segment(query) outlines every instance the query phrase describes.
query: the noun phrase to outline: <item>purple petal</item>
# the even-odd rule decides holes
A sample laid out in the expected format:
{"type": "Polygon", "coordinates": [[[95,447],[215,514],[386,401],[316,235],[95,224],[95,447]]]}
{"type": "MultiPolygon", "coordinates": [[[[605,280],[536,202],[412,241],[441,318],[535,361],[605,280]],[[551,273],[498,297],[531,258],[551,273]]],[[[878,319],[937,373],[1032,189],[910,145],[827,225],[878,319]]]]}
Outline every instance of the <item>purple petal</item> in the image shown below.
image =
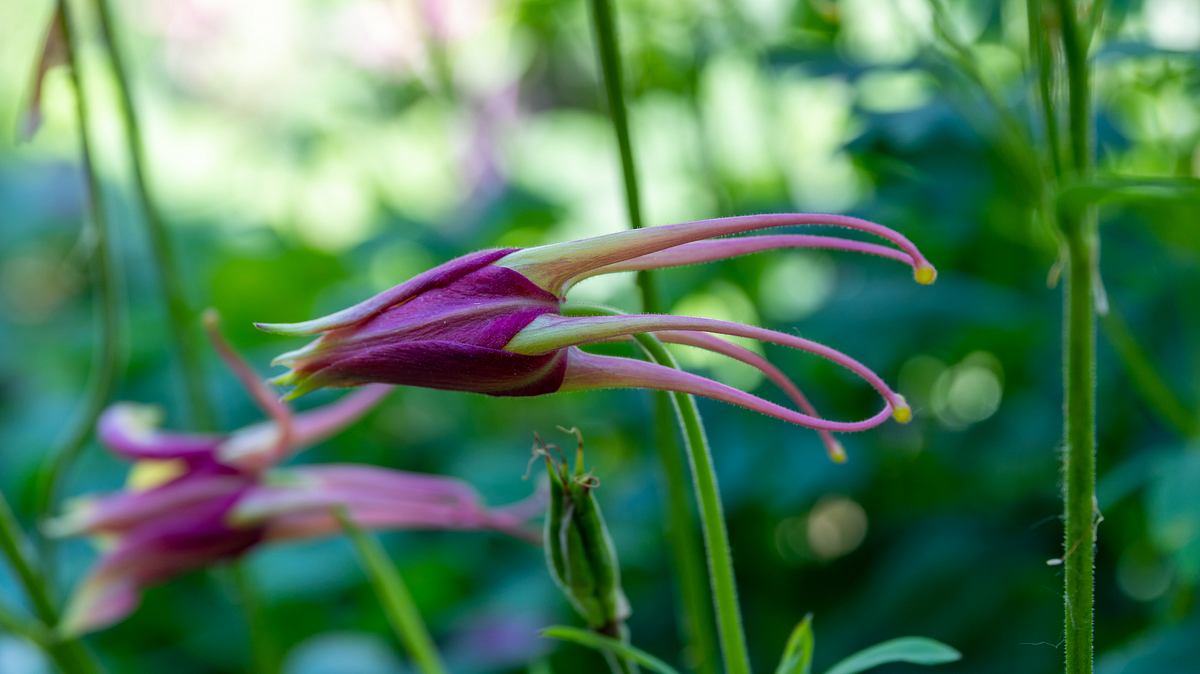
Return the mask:
{"type": "Polygon", "coordinates": [[[238,556],[262,540],[263,530],[233,528],[226,523],[227,513],[242,495],[237,493],[187,506],[173,513],[130,530],[119,539],[115,547],[104,555],[71,599],[63,629],[67,634],[78,634],[103,628],[121,619],[136,607],[142,589],[187,571],[238,556]]]}
{"type": "Polygon", "coordinates": [[[238,476],[212,474],[185,477],[147,491],[123,491],[89,501],[64,517],[51,521],[47,526],[47,533],[57,536],[70,536],[84,534],[108,534],[121,533],[142,524],[171,517],[195,505],[239,493],[246,488],[246,479],[238,476]]]}
{"type": "Polygon", "coordinates": [[[279,431],[276,422],[265,422],[244,428],[235,433],[218,448],[217,455],[222,462],[248,471],[263,470],[277,463],[288,455],[315,444],[335,434],[355,422],[368,412],[391,391],[391,386],[379,384],[367,386],[342,397],[338,401],[292,416],[286,446],[279,448],[279,431]]]}
{"type": "Polygon", "coordinates": [[[225,437],[218,435],[160,433],[156,428],[162,415],[155,407],[126,403],[117,403],[104,410],[97,423],[97,434],[101,442],[116,453],[130,459],[182,459],[190,461],[209,459],[225,437]]]}
{"type": "Polygon", "coordinates": [[[537,317],[558,311],[559,300],[510,269],[491,266],[466,274],[448,286],[432,289],[404,303],[385,310],[356,325],[325,334],[315,344],[287,359],[294,369],[282,381],[294,385],[293,396],[325,386],[351,386],[374,382],[476,392],[497,395],[533,395],[556,390],[561,374],[561,360],[551,355],[535,357],[518,356],[502,349],[509,340],[537,317]]]}
{"type": "Polygon", "coordinates": [[[420,274],[405,282],[351,307],[323,317],[305,322],[289,324],[257,323],[257,327],[268,332],[287,335],[307,335],[346,327],[367,319],[387,309],[435,288],[443,287],[476,270],[510,253],[516,249],[493,249],[472,253],[455,259],[420,274]]]}

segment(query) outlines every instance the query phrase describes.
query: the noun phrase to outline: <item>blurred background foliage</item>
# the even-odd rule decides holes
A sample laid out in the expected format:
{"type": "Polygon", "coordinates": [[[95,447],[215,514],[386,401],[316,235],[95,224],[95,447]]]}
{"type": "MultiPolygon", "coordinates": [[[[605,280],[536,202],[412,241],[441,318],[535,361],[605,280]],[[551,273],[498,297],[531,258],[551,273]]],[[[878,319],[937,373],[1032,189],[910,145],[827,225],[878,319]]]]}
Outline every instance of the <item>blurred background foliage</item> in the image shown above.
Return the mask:
{"type": "MultiPolygon", "coordinates": [[[[942,273],[928,289],[890,261],[806,252],[770,254],[663,274],[666,296],[676,312],[763,324],[834,344],[896,382],[918,411],[915,423],[844,437],[851,461],[833,466],[813,433],[737,409],[702,401],[722,481],[750,645],[759,669],[772,666],[793,624],[809,610],[816,614],[819,666],[877,640],[905,634],[931,635],[964,651],[944,672],[1056,672],[1061,659],[1060,501],[1060,293],[1046,284],[1058,252],[1052,234],[1031,216],[1031,190],[993,108],[947,47],[925,0],[623,0],[618,3],[634,134],[649,223],[774,210],[840,210],[885,222],[913,238],[942,273]]],[[[625,228],[619,174],[583,0],[120,0],[117,4],[148,146],[152,188],[167,216],[191,303],[220,309],[229,336],[265,374],[270,356],[294,345],[254,331],[251,321],[296,321],[334,310],[471,249],[569,239],[625,228]]],[[[1200,204],[1179,201],[1103,208],[1103,278],[1112,309],[1100,335],[1098,658],[1103,673],[1194,672],[1200,573],[1200,204]]],[[[95,312],[88,281],[83,192],[70,80],[61,68],[47,78],[43,126],[26,141],[18,134],[52,3],[0,1],[0,487],[29,521],[34,472],[75,412],[88,376],[95,312]]],[[[302,456],[301,461],[358,461],[462,477],[502,504],[532,490],[523,477],[533,431],[553,438],[557,424],[582,428],[622,560],[635,643],[673,662],[688,662],[680,648],[647,396],[634,391],[508,399],[400,389],[364,423],[302,456]]],[[[546,654],[557,672],[603,671],[592,653],[539,640],[538,627],[573,620],[534,547],[488,534],[412,533],[384,537],[454,672],[511,672],[546,654]]],[[[1193,0],[1112,1],[1094,53],[1100,169],[1146,176],[1200,175],[1200,4],[1193,0]]],[[[404,672],[403,659],[346,541],[332,540],[256,552],[247,565],[287,673],[404,672]]],[[[119,399],[161,403],[177,428],[189,419],[124,149],[112,74],[86,10],[86,83],[116,234],[126,335],[119,399]]],[[[114,671],[244,672],[249,656],[245,624],[227,573],[196,573],[150,592],[132,619],[89,640],[114,671]]],[[[949,1],[945,26],[1007,114],[1034,129],[1024,6],[1019,0],[949,1]]],[[[823,361],[771,351],[831,417],[850,418],[874,411],[874,394],[823,361]]],[[[210,352],[206,384],[228,429],[259,415],[210,352]]],[[[127,468],[92,444],[69,482],[69,495],[116,488],[127,468]]],[[[575,297],[636,309],[633,279],[625,275],[583,283],[575,297]]],[[[36,656],[17,638],[0,635],[0,672],[43,672],[36,656]]],[[[683,363],[745,388],[762,385],[754,372],[684,352],[683,363]]],[[[95,556],[87,543],[68,544],[59,575],[68,588],[95,556]]],[[[13,580],[0,571],[0,599],[20,602],[13,580]]]]}

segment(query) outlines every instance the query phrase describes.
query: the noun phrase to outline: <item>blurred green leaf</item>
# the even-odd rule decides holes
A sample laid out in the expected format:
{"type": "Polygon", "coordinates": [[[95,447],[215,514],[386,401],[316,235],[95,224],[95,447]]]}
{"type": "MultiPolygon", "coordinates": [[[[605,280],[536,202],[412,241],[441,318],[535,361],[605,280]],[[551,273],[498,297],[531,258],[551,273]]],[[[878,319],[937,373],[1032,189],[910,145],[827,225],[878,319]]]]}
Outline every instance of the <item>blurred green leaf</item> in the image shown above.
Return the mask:
{"type": "Polygon", "coordinates": [[[795,627],[787,643],[781,660],[776,670],[776,674],[809,674],[815,644],[812,629],[812,614],[810,613],[795,627]]]}
{"type": "Polygon", "coordinates": [[[1200,179],[1185,177],[1140,177],[1108,176],[1063,186],[1058,195],[1058,205],[1061,210],[1069,214],[1077,213],[1090,206],[1105,203],[1134,203],[1152,201],[1194,201],[1200,211],[1200,179]]]}
{"type": "Polygon", "coordinates": [[[832,667],[826,674],[856,674],[885,664],[901,662],[925,665],[934,665],[957,661],[962,655],[955,649],[935,640],[922,637],[903,637],[883,642],[867,648],[844,659],[832,667]]]}
{"type": "Polygon", "coordinates": [[[632,646],[611,638],[589,631],[568,626],[553,626],[542,630],[542,636],[581,645],[600,651],[610,651],[619,656],[630,660],[661,674],[678,674],[678,672],[663,661],[632,646]]]}

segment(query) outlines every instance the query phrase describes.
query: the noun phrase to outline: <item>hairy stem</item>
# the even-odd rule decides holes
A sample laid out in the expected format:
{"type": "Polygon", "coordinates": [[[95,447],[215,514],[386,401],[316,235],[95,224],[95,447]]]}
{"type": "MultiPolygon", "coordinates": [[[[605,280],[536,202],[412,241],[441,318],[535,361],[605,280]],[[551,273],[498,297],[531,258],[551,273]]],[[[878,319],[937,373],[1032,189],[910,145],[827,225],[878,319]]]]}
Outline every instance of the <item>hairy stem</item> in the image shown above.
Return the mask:
{"type": "MultiPolygon", "coordinates": [[[[1096,225],[1093,211],[1077,214],[1059,212],[1060,226],[1065,239],[1069,269],[1065,305],[1064,336],[1064,401],[1065,409],[1064,500],[1065,666],[1067,674],[1090,674],[1093,670],[1094,603],[1094,559],[1098,511],[1095,499],[1096,463],[1096,440],[1095,273],[1098,251],[1096,225]]],[[[1057,0],[1068,86],[1068,126],[1071,163],[1070,179],[1089,180],[1094,167],[1090,77],[1087,55],[1089,39],[1083,33],[1072,0],[1057,0]]]]}
{"type": "Polygon", "coordinates": [[[342,509],[335,509],[334,513],[358,553],[362,567],[369,577],[395,634],[408,651],[421,674],[445,674],[446,670],[441,661],[433,641],[420,615],[409,590],[377,539],[363,532],[342,509]]]}
{"type": "MultiPolygon", "coordinates": [[[[699,674],[715,674],[717,657],[710,613],[706,602],[700,547],[695,535],[693,511],[688,502],[683,450],[676,435],[668,431],[671,401],[667,393],[654,393],[657,449],[665,485],[666,513],[666,532],[671,544],[674,566],[678,571],[683,637],[688,646],[699,674]]],[[[633,229],[644,227],[637,172],[624,94],[623,73],[613,9],[609,0],[591,0],[593,26],[609,112],[617,142],[629,226],[633,229]]],[[[643,270],[636,275],[644,311],[655,313],[663,310],[653,272],[643,270]]],[[[732,606],[737,638],[733,642],[744,642],[740,629],[740,615],[735,601],[732,606]]],[[[717,544],[724,547],[725,557],[729,558],[727,536],[723,536],[717,544]]],[[[731,643],[725,650],[729,652],[735,645],[731,643]]],[[[725,529],[723,518],[719,528],[725,529]]]]}
{"type": "Polygon", "coordinates": [[[195,316],[186,298],[165,221],[149,187],[146,152],[128,69],[120,47],[121,42],[108,0],[95,0],[101,31],[111,59],[125,137],[133,174],[136,199],[142,212],[158,277],[158,284],[163,295],[173,342],[180,364],[188,411],[195,426],[209,431],[214,425],[214,413],[204,389],[204,374],[195,316]]]}

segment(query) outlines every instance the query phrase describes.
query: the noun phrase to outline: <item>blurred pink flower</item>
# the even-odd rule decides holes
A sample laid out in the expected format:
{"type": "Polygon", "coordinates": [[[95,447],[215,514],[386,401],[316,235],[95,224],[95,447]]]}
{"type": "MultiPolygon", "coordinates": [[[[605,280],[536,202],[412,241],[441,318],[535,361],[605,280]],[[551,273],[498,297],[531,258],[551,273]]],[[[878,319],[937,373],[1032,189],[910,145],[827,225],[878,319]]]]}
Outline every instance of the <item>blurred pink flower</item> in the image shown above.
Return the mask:
{"type": "MultiPolygon", "coordinates": [[[[297,451],[334,434],[360,418],[385,396],[390,386],[368,386],[333,403],[292,416],[239,360],[230,360],[237,374],[275,419],[228,434],[179,434],[157,430],[157,409],[126,403],[113,404],[101,417],[97,432],[102,443],[120,457],[139,463],[129,487],[119,492],[83,500],[47,526],[50,534],[63,536],[86,535],[112,542],[72,597],[62,630],[76,635],[116,623],[135,609],[143,589],[187,571],[239,556],[265,542],[332,535],[342,530],[332,510],[340,508],[360,526],[377,529],[497,530],[523,536],[522,523],[533,514],[528,504],[504,511],[487,509],[471,486],[457,480],[359,465],[313,465],[274,469],[275,464],[297,451]]],[[[221,342],[223,356],[235,358],[221,342]]]]}

